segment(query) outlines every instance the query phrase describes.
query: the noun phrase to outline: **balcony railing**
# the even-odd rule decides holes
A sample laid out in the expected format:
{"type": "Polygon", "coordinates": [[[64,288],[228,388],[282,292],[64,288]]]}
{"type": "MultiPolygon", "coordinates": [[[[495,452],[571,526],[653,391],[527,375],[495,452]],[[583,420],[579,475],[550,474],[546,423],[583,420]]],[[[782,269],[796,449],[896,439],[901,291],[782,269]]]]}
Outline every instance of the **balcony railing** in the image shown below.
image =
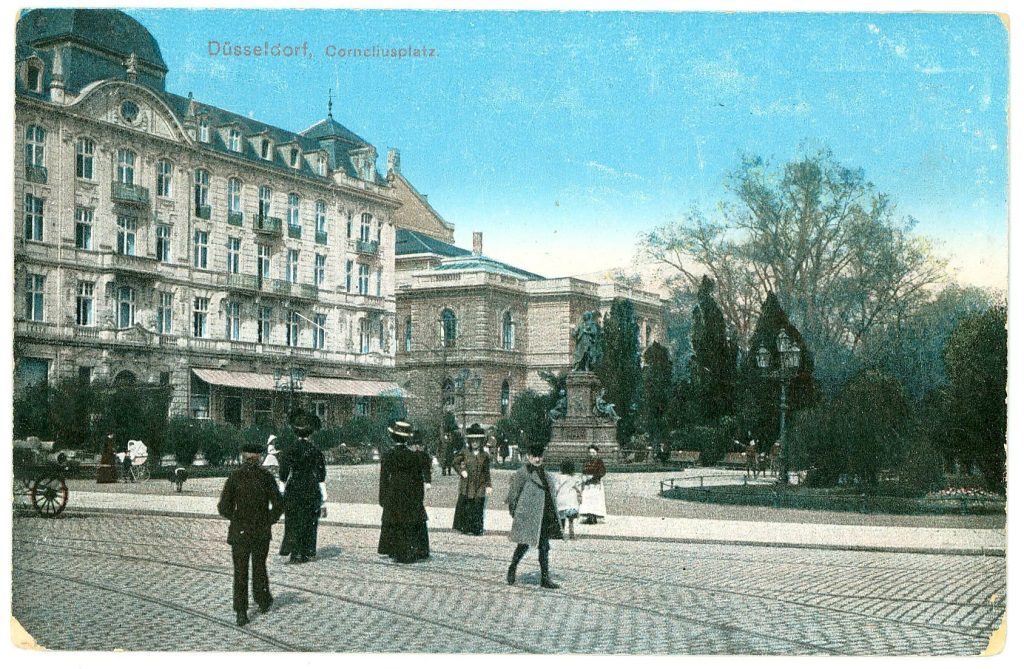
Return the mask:
{"type": "Polygon", "coordinates": [[[376,256],[379,252],[379,242],[372,240],[356,240],[356,251],[360,254],[376,256]]]}
{"type": "Polygon", "coordinates": [[[327,231],[316,231],[315,236],[315,243],[320,244],[327,245],[327,231]]]}
{"type": "Polygon", "coordinates": [[[229,212],[228,215],[227,221],[229,225],[242,226],[243,222],[244,216],[242,212],[229,212]]]}
{"type": "Polygon", "coordinates": [[[211,206],[209,205],[195,204],[195,213],[196,217],[207,220],[209,220],[211,216],[211,206]]]}
{"type": "Polygon", "coordinates": [[[148,207],[150,201],[148,188],[132,184],[126,184],[115,180],[112,184],[112,192],[111,197],[115,201],[132,206],[141,207],[148,207]]]}
{"type": "Polygon", "coordinates": [[[258,214],[253,214],[253,230],[257,233],[277,236],[281,236],[282,220],[278,217],[262,216],[258,214]]]}
{"type": "Polygon", "coordinates": [[[155,258],[145,256],[141,256],[118,254],[116,253],[111,256],[110,266],[116,270],[149,276],[159,275],[158,262],[155,258]]]}
{"type": "Polygon", "coordinates": [[[263,290],[279,294],[288,295],[291,293],[291,282],[283,279],[264,279],[262,284],[263,290]]]}
{"type": "Polygon", "coordinates": [[[294,225],[288,224],[288,234],[289,238],[296,239],[301,239],[302,230],[301,226],[294,225]]]}
{"type": "Polygon", "coordinates": [[[260,278],[256,275],[236,273],[228,273],[226,280],[226,284],[228,288],[256,291],[260,289],[260,278]]]}
{"type": "Polygon", "coordinates": [[[26,179],[31,182],[43,184],[47,184],[47,168],[35,165],[26,165],[26,179]]]}

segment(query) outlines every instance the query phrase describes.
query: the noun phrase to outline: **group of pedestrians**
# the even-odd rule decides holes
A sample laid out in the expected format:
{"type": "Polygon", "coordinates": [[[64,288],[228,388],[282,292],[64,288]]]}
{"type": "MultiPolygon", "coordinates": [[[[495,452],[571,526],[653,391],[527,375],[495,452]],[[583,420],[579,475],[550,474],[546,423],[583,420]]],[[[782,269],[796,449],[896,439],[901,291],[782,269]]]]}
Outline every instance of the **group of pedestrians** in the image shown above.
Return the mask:
{"type": "MultiPolygon", "coordinates": [[[[308,439],[321,426],[318,417],[298,409],[288,417],[298,441],[282,452],[275,451],[281,488],[267,466],[261,466],[265,450],[260,444],[249,444],[244,449],[242,466],[227,478],[218,506],[219,513],[230,520],[228,535],[234,566],[234,608],[239,626],[248,624],[248,584],[251,570],[253,596],[260,611],[266,613],[273,604],[266,567],[272,525],[284,514],[285,529],[280,552],[296,564],[314,559],[319,518],[326,515],[325,464],[323,455],[308,439]]],[[[574,536],[573,521],[579,517],[595,520],[605,515],[603,483],[605,468],[593,446],[581,476],[576,474],[574,462],[565,462],[559,475],[543,470],[543,446],[529,446],[526,463],[512,475],[506,502],[513,521],[509,539],[516,544],[507,573],[507,583],[515,584],[518,565],[531,546],[537,549],[541,573],[540,586],[549,590],[560,587],[550,577],[549,564],[550,540],[574,536]]],[[[378,553],[405,564],[426,560],[430,554],[424,493],[431,488],[432,458],[424,452],[421,434],[405,421],[397,421],[387,428],[395,447],[381,459],[379,497],[382,514],[378,553]]],[[[482,535],[485,501],[492,492],[490,458],[483,447],[487,433],[476,423],[466,430],[467,449],[452,459],[451,467],[460,477],[453,527],[468,535],[482,535]]]]}

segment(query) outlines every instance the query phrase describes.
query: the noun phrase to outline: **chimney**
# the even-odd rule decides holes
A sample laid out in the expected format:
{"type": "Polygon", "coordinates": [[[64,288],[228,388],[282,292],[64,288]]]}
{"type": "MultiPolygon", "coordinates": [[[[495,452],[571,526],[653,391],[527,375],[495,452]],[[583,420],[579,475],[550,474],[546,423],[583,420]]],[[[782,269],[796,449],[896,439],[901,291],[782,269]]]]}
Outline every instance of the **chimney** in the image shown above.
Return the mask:
{"type": "Polygon", "coordinates": [[[387,156],[387,169],[389,174],[391,173],[400,174],[400,154],[398,148],[389,148],[387,156]]]}
{"type": "Polygon", "coordinates": [[[482,256],[483,236],[482,232],[473,232],[473,255],[478,256],[482,256]]]}

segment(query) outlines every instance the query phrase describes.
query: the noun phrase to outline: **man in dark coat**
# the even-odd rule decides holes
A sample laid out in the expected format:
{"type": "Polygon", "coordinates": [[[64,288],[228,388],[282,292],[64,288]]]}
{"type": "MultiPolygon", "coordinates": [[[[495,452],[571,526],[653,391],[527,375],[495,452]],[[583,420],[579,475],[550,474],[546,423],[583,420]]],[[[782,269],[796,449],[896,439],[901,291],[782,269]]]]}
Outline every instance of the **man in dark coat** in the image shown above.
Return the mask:
{"type": "Polygon", "coordinates": [[[466,430],[467,448],[455,457],[454,466],[460,477],[459,494],[455,509],[453,528],[465,534],[482,535],[484,527],[484,509],[487,495],[491,493],[490,463],[488,454],[482,450],[486,437],[486,432],[479,424],[475,423],[466,430]]]}
{"type": "Polygon", "coordinates": [[[507,499],[509,511],[514,520],[508,539],[517,544],[507,574],[507,584],[514,585],[518,564],[531,545],[537,547],[541,572],[541,588],[556,589],[560,587],[550,579],[548,558],[551,539],[560,539],[562,535],[553,494],[556,484],[555,476],[545,471],[543,467],[543,448],[531,446],[528,452],[528,462],[513,475],[507,499]]]}
{"type": "Polygon", "coordinates": [[[388,429],[395,443],[395,448],[384,456],[381,463],[379,490],[379,503],[383,510],[381,531],[377,553],[390,556],[400,563],[410,563],[429,556],[429,548],[422,545],[422,540],[426,535],[426,514],[423,504],[424,493],[423,464],[419,454],[408,448],[408,440],[413,436],[411,426],[404,421],[397,421],[388,429]]]}
{"type": "Polygon", "coordinates": [[[326,463],[323,453],[310,442],[309,436],[320,428],[321,423],[317,416],[301,409],[295,409],[289,416],[289,422],[298,439],[280,458],[279,479],[287,484],[284,493],[285,519],[285,531],[280,550],[280,555],[290,555],[290,563],[305,563],[315,558],[319,517],[325,509],[326,499],[326,463]]]}
{"type": "Polygon", "coordinates": [[[243,450],[243,464],[230,475],[225,483],[218,505],[218,513],[230,521],[227,541],[231,545],[234,570],[233,603],[237,624],[242,626],[248,623],[248,586],[250,562],[252,566],[252,583],[253,595],[261,613],[267,613],[273,601],[270,591],[266,564],[271,536],[271,527],[280,517],[283,511],[282,499],[273,476],[260,466],[262,448],[257,444],[247,444],[243,450]]]}

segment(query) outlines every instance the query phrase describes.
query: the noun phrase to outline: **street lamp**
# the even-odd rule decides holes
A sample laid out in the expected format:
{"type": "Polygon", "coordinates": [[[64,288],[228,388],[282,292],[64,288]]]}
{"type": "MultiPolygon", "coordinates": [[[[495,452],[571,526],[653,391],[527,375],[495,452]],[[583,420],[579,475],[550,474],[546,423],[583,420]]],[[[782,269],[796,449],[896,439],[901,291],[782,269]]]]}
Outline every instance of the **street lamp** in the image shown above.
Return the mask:
{"type": "Polygon", "coordinates": [[[288,412],[291,412],[293,405],[294,393],[303,391],[302,390],[306,375],[305,371],[300,368],[292,368],[288,370],[277,368],[274,371],[274,382],[276,391],[286,391],[289,393],[288,400],[288,412]]]}
{"type": "Polygon", "coordinates": [[[466,437],[467,421],[467,383],[472,383],[474,392],[478,391],[482,381],[481,377],[476,374],[472,374],[468,368],[461,368],[458,373],[455,380],[456,386],[456,392],[461,396],[462,404],[462,429],[464,441],[466,437]]]}
{"type": "Polygon", "coordinates": [[[771,367],[771,353],[766,347],[761,346],[756,353],[756,360],[758,366],[767,377],[778,378],[780,385],[780,420],[779,441],[781,449],[780,482],[789,483],[789,455],[785,435],[787,400],[787,387],[792,380],[800,364],[801,348],[791,341],[783,328],[776,337],[776,347],[779,357],[776,369],[770,372],[766,371],[771,367]]]}

